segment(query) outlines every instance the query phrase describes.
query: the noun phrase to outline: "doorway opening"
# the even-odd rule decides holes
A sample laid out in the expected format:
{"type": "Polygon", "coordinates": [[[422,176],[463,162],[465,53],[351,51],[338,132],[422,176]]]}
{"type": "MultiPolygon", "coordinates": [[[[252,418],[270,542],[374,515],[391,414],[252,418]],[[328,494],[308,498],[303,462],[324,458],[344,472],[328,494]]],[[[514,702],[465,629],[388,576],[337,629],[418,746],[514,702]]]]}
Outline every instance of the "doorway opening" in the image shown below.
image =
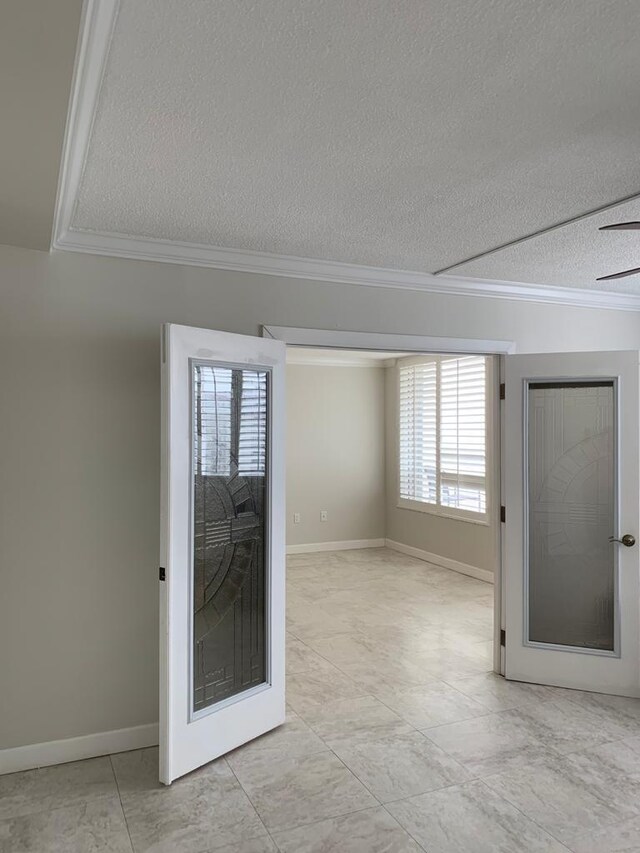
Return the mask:
{"type": "Polygon", "coordinates": [[[500,591],[499,358],[488,353],[287,346],[287,492],[288,644],[287,700],[291,708],[304,714],[317,701],[374,695],[391,708],[400,704],[410,724],[427,726],[460,719],[474,702],[462,688],[480,689],[489,672],[500,672],[500,610],[494,606],[500,591]]]}
{"type": "MultiPolygon", "coordinates": [[[[511,702],[542,698],[540,713],[526,712],[565,749],[574,744],[574,723],[557,732],[573,708],[558,710],[550,686],[637,697],[637,560],[636,551],[638,431],[638,353],[557,353],[511,356],[497,370],[496,355],[512,352],[508,342],[453,341],[333,332],[264,329],[270,340],[172,325],[166,327],[163,364],[163,563],[168,567],[161,588],[161,780],[167,782],[281,725],[285,720],[285,527],[302,531],[307,517],[323,532],[290,543],[288,698],[294,743],[300,733],[310,761],[323,744],[336,754],[319,760],[340,768],[359,757],[344,758],[375,731],[379,759],[384,767],[400,747],[423,753],[422,736],[474,764],[476,740],[467,748],[464,733],[495,731],[502,719],[485,716],[511,702]],[[610,570],[574,623],[538,620],[538,603],[550,601],[548,569],[564,583],[586,550],[595,574],[596,560],[610,570]],[[204,705],[196,707],[200,657],[188,655],[194,641],[213,642],[231,622],[242,689],[207,704],[207,687],[217,688],[205,672],[204,705]],[[302,399],[296,401],[296,380],[287,378],[287,344],[321,349],[315,356],[338,364],[289,364],[289,370],[315,370],[301,380],[302,399]],[[493,530],[495,562],[482,565],[481,540],[466,545],[460,532],[446,538],[452,523],[493,530]],[[429,542],[411,540],[406,513],[430,521],[429,542]],[[290,471],[301,478],[287,513],[285,503],[287,445],[290,471]],[[361,375],[347,383],[319,372],[334,367],[361,375]],[[304,419],[287,425],[285,388],[288,384],[290,412],[304,419]],[[581,620],[589,627],[586,643],[574,628],[581,620]],[[268,513],[260,522],[258,488],[268,513]],[[265,580],[253,583],[252,560],[265,580]],[[204,608],[196,593],[204,576],[204,608]],[[509,642],[503,668],[502,630],[509,642]],[[220,496],[233,495],[234,510],[220,496]]],[[[495,773],[493,734],[488,741],[486,773],[495,773]]],[[[532,733],[532,746],[544,750],[544,740],[532,733]]]]}

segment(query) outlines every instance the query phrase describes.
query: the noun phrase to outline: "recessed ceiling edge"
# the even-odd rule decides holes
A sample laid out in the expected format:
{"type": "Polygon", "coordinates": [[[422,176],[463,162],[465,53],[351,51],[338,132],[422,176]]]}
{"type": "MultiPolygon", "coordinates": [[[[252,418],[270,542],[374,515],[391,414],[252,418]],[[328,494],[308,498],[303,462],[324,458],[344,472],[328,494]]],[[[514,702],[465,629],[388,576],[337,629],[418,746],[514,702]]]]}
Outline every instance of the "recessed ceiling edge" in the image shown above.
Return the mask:
{"type": "Polygon", "coordinates": [[[640,296],[583,289],[490,280],[357,265],[335,261],[305,258],[176,241],[136,238],[117,234],[73,230],[70,225],[82,174],[104,70],[119,6],[119,0],[84,0],[84,5],[66,126],[56,204],[51,249],[212,268],[321,281],[462,296],[472,296],[567,305],[578,307],[640,311],[640,296]]]}

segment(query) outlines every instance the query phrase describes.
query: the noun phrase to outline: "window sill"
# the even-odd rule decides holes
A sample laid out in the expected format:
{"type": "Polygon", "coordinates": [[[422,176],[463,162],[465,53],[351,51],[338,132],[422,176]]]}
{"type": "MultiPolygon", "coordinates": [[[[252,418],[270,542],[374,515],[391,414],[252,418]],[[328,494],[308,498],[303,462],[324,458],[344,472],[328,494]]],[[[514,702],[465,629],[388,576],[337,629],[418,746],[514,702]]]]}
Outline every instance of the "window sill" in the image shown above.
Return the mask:
{"type": "Polygon", "coordinates": [[[469,511],[457,512],[449,508],[444,508],[433,504],[429,504],[422,502],[399,498],[396,503],[397,508],[426,514],[486,527],[491,525],[489,513],[481,514],[476,514],[469,511]]]}

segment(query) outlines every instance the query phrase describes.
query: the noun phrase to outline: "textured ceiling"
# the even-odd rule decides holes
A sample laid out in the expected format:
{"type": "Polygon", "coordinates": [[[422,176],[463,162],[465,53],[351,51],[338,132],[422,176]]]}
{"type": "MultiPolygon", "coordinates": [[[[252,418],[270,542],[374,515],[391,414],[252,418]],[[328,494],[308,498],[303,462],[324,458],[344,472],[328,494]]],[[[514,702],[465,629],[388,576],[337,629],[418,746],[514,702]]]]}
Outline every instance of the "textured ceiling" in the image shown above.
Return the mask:
{"type": "Polygon", "coordinates": [[[640,231],[618,231],[602,232],[598,230],[601,226],[628,221],[640,221],[640,199],[580,220],[451,270],[451,275],[593,289],[615,292],[640,293],[640,275],[617,280],[596,282],[595,277],[640,267],[640,231]]]}
{"type": "MultiPolygon", "coordinates": [[[[640,62],[638,58],[639,0],[447,0],[276,0],[262,3],[255,0],[121,0],[72,223],[73,229],[181,241],[410,270],[430,272],[640,190],[640,62]]],[[[553,267],[529,245],[521,263],[510,253],[490,259],[493,278],[528,282],[546,282],[555,269],[566,270],[561,284],[588,287],[597,273],[640,264],[640,252],[624,249],[616,236],[590,264],[568,268],[578,257],[573,237],[563,246],[560,234],[548,244],[559,254],[553,267]]],[[[480,275],[481,262],[455,274],[480,275]]]]}

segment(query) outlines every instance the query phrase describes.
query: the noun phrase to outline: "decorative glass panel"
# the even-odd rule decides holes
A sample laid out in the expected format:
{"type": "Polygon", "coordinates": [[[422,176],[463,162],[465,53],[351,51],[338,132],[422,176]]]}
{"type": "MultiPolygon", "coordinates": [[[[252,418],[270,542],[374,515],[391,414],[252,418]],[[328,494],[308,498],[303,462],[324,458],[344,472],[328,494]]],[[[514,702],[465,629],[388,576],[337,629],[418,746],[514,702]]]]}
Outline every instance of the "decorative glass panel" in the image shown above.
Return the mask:
{"type": "Polygon", "coordinates": [[[266,578],[265,525],[267,486],[268,371],[196,363],[193,367],[193,469],[194,491],[193,572],[193,710],[197,711],[265,682],[266,678],[265,588],[266,578]]]}
{"type": "Polygon", "coordinates": [[[607,541],[615,531],[615,416],[613,383],[605,382],[561,382],[533,383],[529,385],[528,449],[529,531],[529,641],[601,650],[614,650],[614,597],[615,547],[607,541]]]}

